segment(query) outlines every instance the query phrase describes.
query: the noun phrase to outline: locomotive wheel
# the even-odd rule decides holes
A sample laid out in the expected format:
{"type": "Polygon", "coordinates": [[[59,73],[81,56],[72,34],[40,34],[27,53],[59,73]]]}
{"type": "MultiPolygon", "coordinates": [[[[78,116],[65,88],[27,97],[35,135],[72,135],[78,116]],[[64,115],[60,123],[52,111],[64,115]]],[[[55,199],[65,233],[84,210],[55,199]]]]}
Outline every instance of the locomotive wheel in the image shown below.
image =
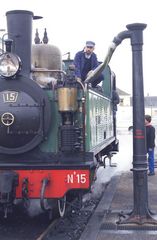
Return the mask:
{"type": "Polygon", "coordinates": [[[60,216],[63,217],[65,213],[66,207],[66,195],[63,196],[65,197],[58,199],[58,208],[60,216]]]}

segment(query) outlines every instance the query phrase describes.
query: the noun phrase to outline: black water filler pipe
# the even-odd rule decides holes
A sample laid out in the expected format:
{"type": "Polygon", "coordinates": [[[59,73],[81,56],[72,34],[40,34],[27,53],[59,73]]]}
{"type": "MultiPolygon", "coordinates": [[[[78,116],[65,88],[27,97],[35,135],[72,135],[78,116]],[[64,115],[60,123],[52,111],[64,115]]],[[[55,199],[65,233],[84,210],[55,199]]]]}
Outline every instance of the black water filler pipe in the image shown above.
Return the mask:
{"type": "Polygon", "coordinates": [[[122,221],[119,221],[120,224],[125,223],[143,224],[147,223],[152,224],[157,224],[157,221],[152,218],[150,211],[148,207],[148,194],[147,163],[146,142],[145,138],[144,109],[144,101],[143,78],[142,50],[143,42],[143,31],[146,27],[146,24],[140,23],[134,23],[126,26],[128,30],[121,32],[114,38],[112,43],[108,50],[108,52],[103,63],[98,66],[87,78],[84,83],[92,82],[93,79],[99,75],[108,64],[111,58],[113,53],[118,45],[125,39],[130,38],[131,42],[132,50],[132,63],[133,85],[133,169],[132,167],[133,175],[133,192],[134,204],[133,209],[130,215],[122,221]]]}
{"type": "Polygon", "coordinates": [[[131,39],[132,53],[132,63],[133,69],[132,67],[133,81],[133,169],[132,167],[133,175],[133,202],[134,204],[133,209],[128,218],[118,223],[121,224],[157,224],[156,220],[152,218],[151,213],[148,206],[148,188],[147,169],[148,171],[147,162],[146,142],[144,118],[145,113],[144,108],[144,101],[143,78],[143,72],[142,55],[143,35],[143,31],[146,27],[146,24],[138,23],[136,24],[130,24],[126,26],[128,30],[119,34],[118,36],[114,38],[113,42],[118,46],[122,40],[129,37],[131,39]]]}

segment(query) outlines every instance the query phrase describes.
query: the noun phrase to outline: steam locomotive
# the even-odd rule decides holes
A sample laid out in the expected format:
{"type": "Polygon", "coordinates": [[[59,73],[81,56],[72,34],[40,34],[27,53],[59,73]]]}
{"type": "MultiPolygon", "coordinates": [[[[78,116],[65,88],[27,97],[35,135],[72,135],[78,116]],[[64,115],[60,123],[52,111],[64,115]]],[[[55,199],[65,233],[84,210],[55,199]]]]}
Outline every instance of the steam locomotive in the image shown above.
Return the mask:
{"type": "Polygon", "coordinates": [[[116,119],[113,110],[112,92],[116,88],[115,81],[111,70],[108,65],[103,69],[104,78],[101,91],[91,88],[89,84],[83,83],[75,79],[74,71],[71,60],[62,61],[60,50],[55,46],[48,44],[47,32],[45,32],[42,44],[39,38],[38,32],[36,32],[35,42],[32,46],[32,20],[41,18],[29,11],[21,10],[15,10],[6,12],[8,38],[3,42],[2,53],[0,56],[0,210],[6,218],[8,213],[12,213],[17,199],[22,200],[25,208],[32,199],[39,199],[41,208],[46,211],[51,211],[53,198],[57,201],[59,213],[63,217],[66,207],[66,197],[69,192],[75,191],[80,195],[85,191],[89,190],[94,179],[96,171],[99,166],[104,164],[104,158],[118,151],[118,140],[116,136],[116,119]]]}

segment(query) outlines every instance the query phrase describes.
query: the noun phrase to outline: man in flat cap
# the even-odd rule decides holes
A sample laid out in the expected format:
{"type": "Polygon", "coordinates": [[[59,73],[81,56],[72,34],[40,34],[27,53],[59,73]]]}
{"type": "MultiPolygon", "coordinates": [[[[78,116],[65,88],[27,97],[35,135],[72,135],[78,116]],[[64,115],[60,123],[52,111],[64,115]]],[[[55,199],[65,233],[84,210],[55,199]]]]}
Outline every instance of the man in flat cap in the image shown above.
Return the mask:
{"type": "MultiPolygon", "coordinates": [[[[93,70],[99,65],[96,54],[94,53],[95,43],[92,41],[87,41],[85,46],[83,50],[76,53],[75,58],[74,56],[75,74],[76,78],[82,79],[81,80],[83,83],[87,77],[88,73],[92,70],[93,70]]],[[[97,84],[101,82],[104,78],[102,74],[101,74],[91,82],[92,86],[92,87],[96,87],[97,84]]]]}

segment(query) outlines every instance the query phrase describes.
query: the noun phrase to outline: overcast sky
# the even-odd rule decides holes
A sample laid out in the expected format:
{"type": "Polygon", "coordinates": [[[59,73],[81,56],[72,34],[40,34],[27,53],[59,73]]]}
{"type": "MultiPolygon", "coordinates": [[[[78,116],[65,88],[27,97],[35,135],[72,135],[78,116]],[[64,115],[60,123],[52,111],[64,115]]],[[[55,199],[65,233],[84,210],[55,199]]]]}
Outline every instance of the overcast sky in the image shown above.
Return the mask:
{"type": "MultiPolygon", "coordinates": [[[[144,31],[143,61],[144,83],[145,95],[157,95],[157,91],[155,86],[157,81],[156,71],[157,37],[157,13],[155,4],[156,0],[96,0],[39,0],[10,0],[1,2],[0,19],[0,29],[5,28],[6,21],[5,16],[6,11],[19,9],[32,11],[36,15],[44,16],[44,19],[33,21],[33,29],[38,28],[40,36],[42,39],[45,26],[47,29],[50,43],[60,48],[62,53],[71,52],[71,56],[73,59],[75,53],[84,47],[86,40],[91,40],[96,42],[95,52],[99,60],[103,61],[109,46],[115,36],[120,32],[126,30],[126,25],[132,23],[146,23],[147,27],[144,31]]],[[[110,62],[110,66],[117,76],[117,86],[128,93],[132,93],[132,55],[131,51],[130,40],[126,39],[116,49],[110,62]]]]}

